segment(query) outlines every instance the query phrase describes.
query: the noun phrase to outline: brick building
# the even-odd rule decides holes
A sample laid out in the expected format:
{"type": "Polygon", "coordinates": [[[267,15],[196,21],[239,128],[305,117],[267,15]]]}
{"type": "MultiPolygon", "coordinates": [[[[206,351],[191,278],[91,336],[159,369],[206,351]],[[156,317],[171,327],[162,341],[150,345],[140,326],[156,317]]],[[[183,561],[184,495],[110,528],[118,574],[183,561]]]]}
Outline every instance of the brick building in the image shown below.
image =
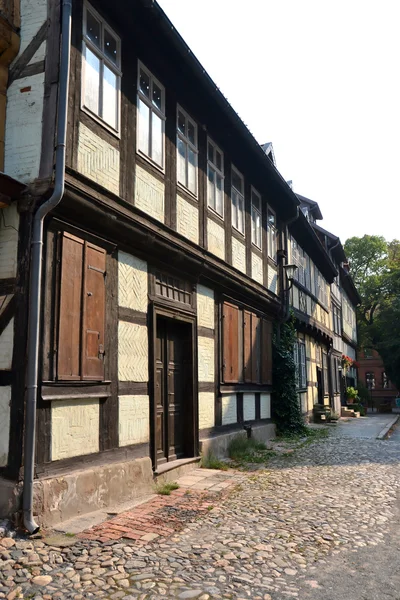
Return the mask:
{"type": "Polygon", "coordinates": [[[372,349],[363,349],[358,352],[357,360],[359,365],[358,370],[358,379],[369,389],[369,397],[368,406],[372,409],[382,410],[389,407],[394,407],[394,401],[397,395],[397,390],[387,376],[384,367],[382,360],[377,351],[372,349]]]}

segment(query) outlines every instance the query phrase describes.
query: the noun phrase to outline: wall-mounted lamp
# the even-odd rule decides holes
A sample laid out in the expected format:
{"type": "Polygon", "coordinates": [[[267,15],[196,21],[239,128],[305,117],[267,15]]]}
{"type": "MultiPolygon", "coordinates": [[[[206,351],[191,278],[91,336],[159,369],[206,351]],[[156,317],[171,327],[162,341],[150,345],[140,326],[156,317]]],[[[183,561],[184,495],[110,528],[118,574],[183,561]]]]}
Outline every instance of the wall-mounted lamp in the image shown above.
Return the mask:
{"type": "Polygon", "coordinates": [[[293,283],[294,278],[296,270],[298,269],[297,265],[291,264],[287,264],[282,266],[286,275],[286,278],[289,284],[288,289],[290,289],[293,283]]]}

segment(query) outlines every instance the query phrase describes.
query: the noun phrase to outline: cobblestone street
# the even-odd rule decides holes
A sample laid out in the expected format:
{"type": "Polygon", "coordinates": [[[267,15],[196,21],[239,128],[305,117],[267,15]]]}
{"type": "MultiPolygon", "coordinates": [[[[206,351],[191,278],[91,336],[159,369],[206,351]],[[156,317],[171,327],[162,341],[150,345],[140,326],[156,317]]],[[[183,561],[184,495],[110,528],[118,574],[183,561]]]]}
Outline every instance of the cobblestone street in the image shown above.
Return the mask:
{"type": "MultiPolygon", "coordinates": [[[[142,527],[139,538],[125,538],[123,530],[114,529],[114,540],[101,535],[108,527],[100,526],[80,536],[49,539],[32,540],[4,539],[0,542],[0,597],[9,600],[16,598],[33,598],[47,600],[54,598],[119,598],[130,599],[185,598],[254,598],[280,600],[291,598],[370,600],[377,598],[400,598],[397,561],[398,545],[391,526],[397,519],[397,497],[400,480],[400,443],[375,440],[374,418],[338,424],[328,438],[310,444],[306,443],[293,452],[272,457],[266,467],[252,472],[215,473],[215,491],[188,478],[194,489],[187,491],[184,485],[170,496],[157,498],[139,508],[144,519],[158,520],[158,533],[145,539],[142,527]],[[235,483],[225,487],[218,482],[218,476],[235,483]],[[349,436],[350,427],[356,428],[360,435],[349,436]],[[385,582],[385,593],[377,594],[385,582]]],[[[385,416],[378,425],[385,426],[385,416]]]]}

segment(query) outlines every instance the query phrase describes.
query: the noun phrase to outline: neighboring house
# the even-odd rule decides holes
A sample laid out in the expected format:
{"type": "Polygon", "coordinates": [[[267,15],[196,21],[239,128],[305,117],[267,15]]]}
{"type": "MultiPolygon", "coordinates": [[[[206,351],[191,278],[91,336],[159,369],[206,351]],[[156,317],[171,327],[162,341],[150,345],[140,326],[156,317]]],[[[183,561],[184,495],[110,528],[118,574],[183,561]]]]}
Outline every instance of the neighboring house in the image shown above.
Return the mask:
{"type": "Polygon", "coordinates": [[[298,338],[295,350],[295,361],[297,365],[299,395],[302,412],[307,419],[312,418],[313,404],[329,404],[337,411],[329,373],[330,369],[333,338],[330,315],[330,286],[337,274],[335,267],[314,231],[310,221],[311,213],[308,209],[309,205],[304,203],[303,197],[299,197],[302,209],[298,219],[289,226],[288,253],[288,261],[297,266],[291,294],[291,303],[296,319],[298,338]]]}
{"type": "MultiPolygon", "coordinates": [[[[128,499],[152,489],[152,475],[197,458],[202,448],[225,452],[230,436],[248,424],[259,439],[271,437],[272,329],[283,313],[283,271],[286,224],[296,218],[299,201],[155,2],[133,0],[128,11],[125,3],[75,0],[73,4],[65,180],[65,192],[59,205],[45,219],[38,389],[34,508],[46,524],[128,499]]],[[[33,215],[52,190],[57,100],[60,95],[60,10],[65,2],[21,0],[21,48],[18,73],[8,91],[5,172],[27,186],[26,200],[6,209],[14,242],[8,246],[14,270],[5,276],[18,279],[18,297],[0,340],[2,351],[0,373],[2,422],[0,464],[0,509],[15,511],[15,492],[23,463],[23,429],[30,430],[24,407],[26,381],[28,300],[29,262],[33,215]]],[[[329,287],[336,271],[302,214],[298,225],[291,224],[291,235],[313,258],[309,324],[321,347],[320,364],[325,370],[329,343],[329,287]]]]}
{"type": "Polygon", "coordinates": [[[358,365],[358,372],[359,380],[369,389],[369,395],[368,406],[372,409],[379,410],[381,406],[386,405],[393,407],[394,401],[398,394],[396,389],[386,374],[382,359],[376,350],[366,348],[359,351],[357,359],[358,365]]]}
{"type": "Polygon", "coordinates": [[[307,417],[311,417],[312,405],[317,402],[330,405],[334,411],[340,413],[341,405],[345,403],[345,386],[356,384],[356,370],[353,366],[345,373],[342,368],[342,358],[344,353],[355,361],[357,341],[356,318],[356,306],[361,301],[348,270],[347,261],[340,239],[318,225],[317,220],[323,219],[318,203],[297,193],[301,205],[301,217],[289,227],[291,246],[289,261],[298,266],[292,293],[292,303],[297,321],[298,339],[295,358],[298,365],[299,393],[303,412],[307,417]],[[306,233],[302,240],[299,236],[299,229],[301,225],[306,233]],[[313,235],[317,243],[311,251],[310,245],[313,235]],[[308,242],[307,248],[303,239],[308,242]]]}

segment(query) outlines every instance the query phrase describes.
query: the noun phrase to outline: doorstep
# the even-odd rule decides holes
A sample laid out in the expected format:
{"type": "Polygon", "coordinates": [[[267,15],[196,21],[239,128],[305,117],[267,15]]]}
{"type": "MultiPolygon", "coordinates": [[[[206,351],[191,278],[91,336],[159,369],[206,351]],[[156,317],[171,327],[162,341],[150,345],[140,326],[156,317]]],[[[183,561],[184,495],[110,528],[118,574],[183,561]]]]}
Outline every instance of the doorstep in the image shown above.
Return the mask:
{"type": "Polygon", "coordinates": [[[164,463],[157,467],[156,471],[154,473],[154,479],[158,482],[164,482],[171,481],[175,480],[183,475],[189,471],[196,469],[200,466],[201,456],[196,457],[184,458],[164,463]]]}

